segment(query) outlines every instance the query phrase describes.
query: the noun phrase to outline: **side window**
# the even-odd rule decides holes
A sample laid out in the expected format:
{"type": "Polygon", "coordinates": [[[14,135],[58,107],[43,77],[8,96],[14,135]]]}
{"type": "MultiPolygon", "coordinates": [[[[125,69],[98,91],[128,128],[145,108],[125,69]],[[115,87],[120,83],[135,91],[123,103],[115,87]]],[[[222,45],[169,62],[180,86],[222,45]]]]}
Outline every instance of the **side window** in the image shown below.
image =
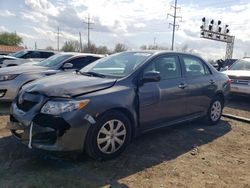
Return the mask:
{"type": "Polygon", "coordinates": [[[81,69],[82,68],[90,63],[90,61],[89,57],[82,57],[80,58],[76,58],[68,62],[69,63],[73,64],[73,69],[81,69]]]}
{"type": "Polygon", "coordinates": [[[150,71],[155,71],[159,72],[162,80],[177,78],[181,77],[181,69],[180,64],[177,57],[175,56],[164,56],[154,59],[153,61],[144,71],[144,73],[150,71]]]}
{"type": "Polygon", "coordinates": [[[89,63],[91,63],[101,58],[97,57],[94,57],[90,56],[88,57],[89,59],[89,63]]]}
{"type": "Polygon", "coordinates": [[[186,75],[189,76],[202,76],[206,75],[211,73],[210,72],[208,68],[200,59],[193,57],[183,57],[184,64],[185,68],[186,75]]]}
{"type": "Polygon", "coordinates": [[[205,74],[208,75],[212,74],[211,73],[211,72],[207,65],[203,64],[205,70],[205,74]]]}
{"type": "Polygon", "coordinates": [[[23,58],[27,59],[30,58],[41,58],[41,56],[40,52],[32,51],[28,52],[27,54],[25,54],[23,58]]]}
{"type": "Polygon", "coordinates": [[[53,55],[55,54],[51,52],[41,52],[42,58],[48,58],[53,55]]]}

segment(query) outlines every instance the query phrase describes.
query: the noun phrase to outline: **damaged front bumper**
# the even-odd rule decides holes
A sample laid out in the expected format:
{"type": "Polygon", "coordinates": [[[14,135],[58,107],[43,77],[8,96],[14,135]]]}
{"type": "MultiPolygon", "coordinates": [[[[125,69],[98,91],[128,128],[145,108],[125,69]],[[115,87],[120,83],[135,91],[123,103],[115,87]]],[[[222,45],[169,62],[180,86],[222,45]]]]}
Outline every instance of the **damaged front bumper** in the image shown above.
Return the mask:
{"type": "Polygon", "coordinates": [[[85,140],[89,127],[96,123],[94,118],[86,113],[82,110],[74,111],[65,113],[59,116],[55,116],[47,115],[39,113],[25,112],[19,109],[15,103],[13,103],[11,109],[10,121],[7,125],[7,127],[12,133],[15,137],[30,148],[35,148],[50,151],[83,151],[85,140]]]}

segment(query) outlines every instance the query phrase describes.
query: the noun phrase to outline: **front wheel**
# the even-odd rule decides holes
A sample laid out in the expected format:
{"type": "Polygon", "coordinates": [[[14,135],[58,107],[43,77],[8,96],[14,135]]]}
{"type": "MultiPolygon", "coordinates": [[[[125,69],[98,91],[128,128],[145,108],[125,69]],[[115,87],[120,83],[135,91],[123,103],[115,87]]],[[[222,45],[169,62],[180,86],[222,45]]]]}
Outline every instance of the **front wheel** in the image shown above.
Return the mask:
{"type": "Polygon", "coordinates": [[[87,154],[93,158],[97,160],[106,160],[114,158],[124,151],[130,140],[131,136],[131,125],[130,121],[124,114],[117,111],[110,111],[100,116],[102,117],[98,118],[98,119],[96,124],[91,126],[88,132],[85,145],[87,154]]]}
{"type": "Polygon", "coordinates": [[[211,125],[213,125],[217,124],[220,120],[222,113],[223,107],[223,103],[221,98],[219,97],[215,97],[212,101],[209,107],[206,118],[206,122],[211,125]]]}

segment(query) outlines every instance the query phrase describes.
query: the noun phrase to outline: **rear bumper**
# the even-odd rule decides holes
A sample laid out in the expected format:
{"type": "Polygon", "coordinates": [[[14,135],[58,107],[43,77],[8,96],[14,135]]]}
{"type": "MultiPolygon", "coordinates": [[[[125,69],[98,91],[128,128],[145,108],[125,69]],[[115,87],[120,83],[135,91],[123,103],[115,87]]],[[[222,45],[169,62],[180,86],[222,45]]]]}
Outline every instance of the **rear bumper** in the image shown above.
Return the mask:
{"type": "Polygon", "coordinates": [[[240,94],[243,94],[250,95],[250,85],[245,85],[235,84],[231,84],[231,88],[230,92],[233,93],[238,94],[236,93],[240,94]]]}
{"type": "Polygon", "coordinates": [[[92,118],[83,111],[75,111],[59,116],[44,115],[39,113],[30,117],[26,116],[22,121],[23,114],[24,112],[20,111],[15,104],[13,104],[11,110],[10,122],[6,126],[19,141],[26,145],[31,149],[33,148],[45,150],[50,151],[77,151],[81,152],[84,148],[85,138],[87,134],[88,129],[94,123],[92,118]]]}

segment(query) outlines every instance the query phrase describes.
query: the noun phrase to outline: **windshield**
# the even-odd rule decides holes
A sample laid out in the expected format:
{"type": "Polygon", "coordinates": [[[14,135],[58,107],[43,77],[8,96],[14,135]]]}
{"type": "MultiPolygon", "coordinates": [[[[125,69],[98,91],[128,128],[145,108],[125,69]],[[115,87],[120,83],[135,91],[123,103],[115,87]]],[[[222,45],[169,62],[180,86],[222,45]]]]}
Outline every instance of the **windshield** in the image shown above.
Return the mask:
{"type": "Polygon", "coordinates": [[[58,55],[54,55],[49,58],[42,61],[36,64],[36,65],[41,66],[48,67],[52,67],[56,66],[67,59],[73,56],[72,54],[63,55],[61,54],[56,54],[58,55]]]}
{"type": "Polygon", "coordinates": [[[250,70],[250,59],[242,59],[237,61],[228,69],[231,70],[250,70]]]}
{"type": "Polygon", "coordinates": [[[25,54],[27,54],[28,51],[22,50],[24,51],[20,51],[13,53],[9,54],[10,56],[18,58],[22,58],[25,54]]]}
{"type": "Polygon", "coordinates": [[[125,77],[131,73],[148,58],[152,55],[152,53],[136,52],[124,52],[116,54],[101,59],[96,61],[80,70],[81,73],[86,73],[91,72],[92,74],[95,73],[100,75],[116,77],[125,77]]]}

